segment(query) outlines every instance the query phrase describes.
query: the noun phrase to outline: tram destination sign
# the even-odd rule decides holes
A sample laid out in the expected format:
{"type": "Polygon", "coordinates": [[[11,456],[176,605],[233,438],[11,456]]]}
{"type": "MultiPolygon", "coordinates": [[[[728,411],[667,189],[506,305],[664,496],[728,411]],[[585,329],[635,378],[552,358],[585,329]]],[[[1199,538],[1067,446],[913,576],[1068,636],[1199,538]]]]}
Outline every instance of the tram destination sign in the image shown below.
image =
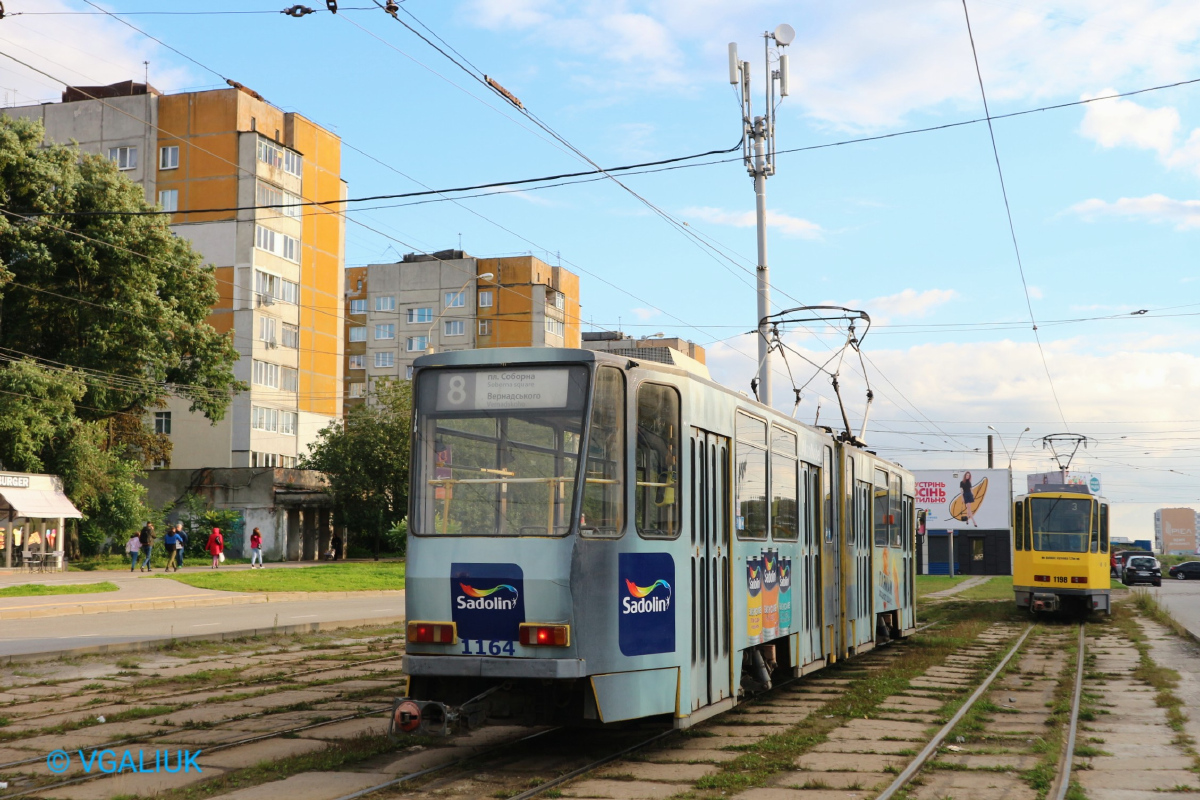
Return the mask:
{"type": "Polygon", "coordinates": [[[20,475],[0,474],[0,487],[15,488],[26,488],[30,486],[30,480],[29,476],[20,475]]]}
{"type": "Polygon", "coordinates": [[[544,369],[507,368],[496,370],[476,370],[457,372],[443,372],[438,375],[437,411],[551,409],[560,409],[568,407],[570,378],[569,370],[564,368],[544,369]]]}

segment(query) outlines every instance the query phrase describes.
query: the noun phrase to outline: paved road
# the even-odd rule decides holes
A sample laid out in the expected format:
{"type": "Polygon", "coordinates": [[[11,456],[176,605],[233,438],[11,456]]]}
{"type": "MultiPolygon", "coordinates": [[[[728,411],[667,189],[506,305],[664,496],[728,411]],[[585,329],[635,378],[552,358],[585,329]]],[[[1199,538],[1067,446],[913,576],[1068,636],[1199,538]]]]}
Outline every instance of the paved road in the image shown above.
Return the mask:
{"type": "Polygon", "coordinates": [[[1177,581],[1164,577],[1162,588],[1151,588],[1150,591],[1157,596],[1162,605],[1166,607],[1175,618],[1191,631],[1193,635],[1200,637],[1200,580],[1177,581]]]}
{"type": "Polygon", "coordinates": [[[0,656],[58,651],[77,647],[171,638],[177,636],[225,632],[305,623],[399,617],[404,614],[404,594],[395,595],[195,608],[91,614],[37,619],[5,620],[0,627],[0,656]]]}

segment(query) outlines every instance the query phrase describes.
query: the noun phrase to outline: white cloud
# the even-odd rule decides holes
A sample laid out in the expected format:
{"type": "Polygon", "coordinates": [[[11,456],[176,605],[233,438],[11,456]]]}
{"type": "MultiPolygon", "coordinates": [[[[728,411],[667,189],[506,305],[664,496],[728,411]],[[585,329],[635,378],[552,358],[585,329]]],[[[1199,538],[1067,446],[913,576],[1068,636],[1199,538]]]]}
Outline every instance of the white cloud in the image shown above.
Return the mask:
{"type": "Polygon", "coordinates": [[[932,289],[920,292],[910,288],[893,295],[878,297],[867,302],[866,309],[874,316],[876,311],[883,315],[906,317],[923,317],[935,308],[956,299],[959,295],[953,290],[932,289]]]}
{"type": "MultiPolygon", "coordinates": [[[[1200,128],[1192,130],[1186,141],[1179,142],[1181,123],[1179,112],[1174,107],[1149,108],[1133,101],[1118,99],[1094,103],[1087,106],[1079,133],[1106,148],[1122,146],[1155,151],[1162,163],[1168,167],[1192,171],[1200,176],[1200,128]]],[[[1085,98],[1110,94],[1116,90],[1107,89],[1095,95],[1084,95],[1085,98]]]]}
{"type": "MultiPolygon", "coordinates": [[[[532,45],[599,59],[599,63],[575,63],[570,77],[601,92],[694,89],[719,85],[726,70],[726,42],[740,41],[743,57],[754,63],[756,87],[761,85],[761,34],[763,20],[790,21],[800,33],[791,48],[793,91],[784,108],[801,108],[813,118],[837,128],[860,129],[893,126],[915,111],[951,108],[957,114],[982,112],[960,0],[869,0],[857,3],[796,4],[782,0],[584,0],[558,4],[548,0],[469,0],[461,7],[463,23],[519,35],[532,45]]],[[[971,4],[972,22],[988,96],[997,104],[1076,95],[1106,85],[1147,85],[1189,78],[1200,71],[1200,5],[1192,0],[1059,0],[1051,4],[976,1],[971,4]]]]}
{"type": "Polygon", "coordinates": [[[1120,198],[1115,203],[1094,198],[1075,204],[1069,210],[1092,222],[1099,216],[1112,216],[1146,220],[1156,223],[1173,225],[1178,231],[1200,228],[1200,200],[1175,200],[1160,194],[1153,194],[1144,197],[1136,198],[1120,198]]]}
{"type": "Polygon", "coordinates": [[[662,312],[656,309],[639,308],[641,307],[631,309],[631,313],[640,321],[645,322],[661,315],[662,312]]]}
{"type": "MultiPolygon", "coordinates": [[[[755,211],[738,212],[711,207],[688,207],[679,212],[684,216],[702,220],[714,224],[743,228],[755,227],[757,223],[755,211]]],[[[767,226],[778,230],[785,236],[807,239],[821,239],[823,231],[817,223],[781,212],[767,210],[767,226]]]]}
{"type": "Polygon", "coordinates": [[[1035,285],[1029,285],[1027,289],[1029,297],[1034,300],[1043,300],[1044,294],[1041,288],[1035,285]]]}
{"type": "MultiPolygon", "coordinates": [[[[27,62],[72,85],[98,85],[127,80],[142,81],[145,73],[144,61],[149,61],[149,82],[161,91],[173,91],[199,82],[189,70],[171,66],[178,59],[143,36],[106,16],[47,16],[7,17],[0,32],[0,46],[15,57],[27,62]]],[[[6,59],[1,59],[3,69],[1,94],[6,105],[27,105],[36,102],[61,100],[62,84],[6,59]]],[[[38,12],[79,11],[77,7],[60,0],[42,0],[37,5],[38,12]]]]}

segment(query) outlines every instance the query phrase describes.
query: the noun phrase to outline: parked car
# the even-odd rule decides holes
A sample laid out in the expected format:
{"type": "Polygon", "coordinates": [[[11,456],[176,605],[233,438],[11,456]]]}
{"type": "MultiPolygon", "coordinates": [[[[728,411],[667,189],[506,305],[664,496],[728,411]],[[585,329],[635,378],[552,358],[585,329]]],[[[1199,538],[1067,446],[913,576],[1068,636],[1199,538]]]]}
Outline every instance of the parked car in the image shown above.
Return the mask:
{"type": "Polygon", "coordinates": [[[1144,550],[1125,549],[1113,552],[1110,558],[1111,576],[1116,578],[1120,578],[1124,575],[1125,561],[1129,558],[1136,555],[1153,556],[1152,552],[1144,550]]]}
{"type": "Polygon", "coordinates": [[[1126,557],[1122,581],[1127,586],[1139,583],[1150,583],[1155,586],[1161,586],[1161,566],[1157,559],[1152,556],[1140,555],[1134,555],[1126,557]]]}
{"type": "Polygon", "coordinates": [[[1168,573],[1170,577],[1180,580],[1193,579],[1200,579],[1200,561],[1186,562],[1170,567],[1168,573]]]}

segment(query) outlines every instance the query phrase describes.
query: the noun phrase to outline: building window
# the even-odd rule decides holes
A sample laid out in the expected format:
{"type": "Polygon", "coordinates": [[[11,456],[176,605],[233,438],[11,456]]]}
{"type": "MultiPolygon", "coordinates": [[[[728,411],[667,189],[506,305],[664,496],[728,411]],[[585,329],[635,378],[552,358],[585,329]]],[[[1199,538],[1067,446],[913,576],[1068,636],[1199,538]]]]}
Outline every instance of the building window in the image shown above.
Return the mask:
{"type": "Polygon", "coordinates": [[[367,313],[367,299],[355,299],[350,301],[350,314],[355,314],[355,315],[367,313]]]}
{"type": "Polygon", "coordinates": [[[278,389],[280,386],[280,369],[279,365],[255,359],[253,362],[253,384],[278,389]]]}
{"type": "Polygon", "coordinates": [[[361,354],[357,354],[355,355],[350,355],[348,369],[365,369],[365,355],[361,354]]]}
{"type": "Polygon", "coordinates": [[[119,170],[132,170],[137,168],[137,146],[111,147],[108,152],[109,160],[116,164],[119,170]]]}
{"type": "Polygon", "coordinates": [[[349,342],[366,342],[366,332],[367,330],[365,326],[352,326],[349,330],[349,342]]]}
{"type": "Polygon", "coordinates": [[[298,412],[282,411],[279,416],[279,434],[295,435],[297,431],[298,417],[298,412]]]}
{"type": "Polygon", "coordinates": [[[449,308],[465,307],[465,293],[461,291],[458,292],[446,292],[444,298],[446,307],[449,308]]]}
{"type": "Polygon", "coordinates": [[[565,295],[561,292],[548,290],[548,303],[557,309],[562,310],[565,308],[565,295]]]}
{"type": "Polygon", "coordinates": [[[395,296],[377,296],[375,299],[375,312],[390,312],[395,311],[395,296]]]}
{"type": "Polygon", "coordinates": [[[297,325],[286,323],[282,323],[282,346],[286,348],[298,349],[299,343],[299,329],[297,325]]]}
{"type": "Polygon", "coordinates": [[[272,253],[276,253],[277,243],[277,236],[276,232],[263,226],[256,226],[256,232],[255,247],[272,253]]]}
{"type": "Polygon", "coordinates": [[[283,205],[283,194],[282,190],[258,180],[256,187],[256,204],[261,207],[264,206],[273,206],[278,207],[283,205]]]}
{"type": "Polygon", "coordinates": [[[252,429],[272,432],[276,432],[278,428],[280,412],[276,409],[259,406],[252,406],[252,429]]]}
{"type": "Polygon", "coordinates": [[[361,398],[365,397],[365,382],[355,382],[350,384],[349,385],[349,398],[361,398]]]}
{"type": "Polygon", "coordinates": [[[375,332],[374,336],[375,340],[388,340],[395,339],[395,325],[391,323],[386,324],[379,324],[375,325],[375,332]]]}
{"type": "Polygon", "coordinates": [[[168,190],[160,190],[158,193],[158,203],[163,212],[174,212],[178,211],[178,190],[174,189],[168,190]]]}
{"type": "Polygon", "coordinates": [[[408,337],[406,344],[408,352],[420,352],[426,350],[427,346],[427,336],[417,336],[415,337],[408,337]]]}
{"type": "Polygon", "coordinates": [[[405,375],[406,380],[412,380],[414,367],[411,365],[406,366],[405,375]]]}
{"type": "Polygon", "coordinates": [[[274,344],[276,340],[276,332],[277,322],[274,318],[263,316],[260,319],[260,325],[259,336],[260,340],[266,342],[274,344]]]}
{"type": "Polygon", "coordinates": [[[286,235],[281,235],[282,245],[282,250],[281,254],[284,258],[296,263],[300,263],[300,241],[293,237],[286,235]]]}
{"type": "MultiPolygon", "coordinates": [[[[256,269],[255,282],[255,289],[260,305],[269,305],[276,301],[285,302],[295,304],[299,301],[298,283],[284,279],[279,276],[256,269]]],[[[259,230],[267,230],[260,227],[259,230]]]]}
{"type": "Polygon", "coordinates": [[[281,168],[286,172],[297,177],[301,177],[302,165],[302,158],[299,154],[284,148],[266,139],[259,137],[257,151],[259,161],[276,168],[281,168]]]}
{"type": "Polygon", "coordinates": [[[300,243],[298,239],[285,234],[281,234],[264,226],[258,225],[256,229],[255,245],[257,248],[297,263],[300,261],[300,243]]]}
{"type": "Polygon", "coordinates": [[[164,146],[160,148],[160,162],[159,166],[160,170],[175,169],[179,167],[179,146],[164,146]]]}
{"type": "Polygon", "coordinates": [[[490,290],[481,290],[478,294],[478,307],[483,308],[492,307],[493,303],[493,292],[490,290]]]}
{"type": "Polygon", "coordinates": [[[298,370],[287,367],[282,367],[281,372],[281,390],[294,393],[298,392],[298,370]]]}
{"type": "Polygon", "coordinates": [[[565,331],[564,326],[564,322],[550,318],[545,319],[545,326],[546,332],[559,337],[563,337],[565,331]]]}
{"type": "Polygon", "coordinates": [[[465,323],[461,320],[446,320],[444,323],[444,336],[461,336],[465,334],[465,323]]]}
{"type": "Polygon", "coordinates": [[[432,323],[433,317],[432,308],[424,307],[426,308],[410,308],[407,312],[407,323],[423,323],[427,324],[432,323]]]}
{"type": "Polygon", "coordinates": [[[155,412],[155,433],[162,435],[170,435],[172,431],[172,425],[171,412],[167,411],[155,412]]]}
{"type": "Polygon", "coordinates": [[[487,336],[491,335],[492,329],[492,320],[483,319],[478,321],[478,335],[483,336],[487,336]]]}
{"type": "Polygon", "coordinates": [[[386,352],[376,352],[374,355],[374,366],[377,368],[390,368],[394,367],[395,353],[388,351],[386,352]]]}

